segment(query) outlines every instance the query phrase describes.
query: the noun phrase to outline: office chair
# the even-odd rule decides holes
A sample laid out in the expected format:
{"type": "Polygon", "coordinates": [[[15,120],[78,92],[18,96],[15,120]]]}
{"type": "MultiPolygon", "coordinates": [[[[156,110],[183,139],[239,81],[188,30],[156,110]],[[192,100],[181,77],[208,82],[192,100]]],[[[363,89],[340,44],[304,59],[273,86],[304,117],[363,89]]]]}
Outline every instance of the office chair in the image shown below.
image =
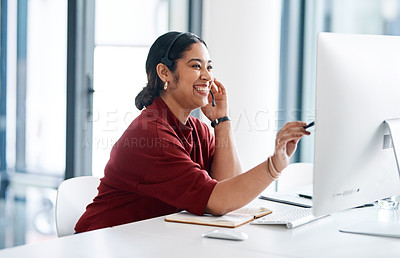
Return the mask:
{"type": "Polygon", "coordinates": [[[100,182],[99,178],[91,176],[82,176],[65,180],[59,185],[57,193],[55,213],[57,233],[59,237],[75,234],[74,228],[81,215],[85,212],[87,205],[92,202],[92,201],[98,192],[97,188],[100,182]]]}

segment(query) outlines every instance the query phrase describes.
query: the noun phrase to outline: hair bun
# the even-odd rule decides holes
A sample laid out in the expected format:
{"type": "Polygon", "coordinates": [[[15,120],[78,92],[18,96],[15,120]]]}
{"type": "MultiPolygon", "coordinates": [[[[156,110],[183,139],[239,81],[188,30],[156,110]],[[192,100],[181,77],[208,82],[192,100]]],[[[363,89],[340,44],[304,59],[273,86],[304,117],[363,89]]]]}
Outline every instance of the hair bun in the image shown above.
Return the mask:
{"type": "Polygon", "coordinates": [[[145,107],[150,106],[153,101],[155,97],[153,93],[148,89],[150,88],[146,86],[145,88],[144,86],[140,93],[136,96],[135,100],[135,104],[138,109],[141,110],[145,107]]]}

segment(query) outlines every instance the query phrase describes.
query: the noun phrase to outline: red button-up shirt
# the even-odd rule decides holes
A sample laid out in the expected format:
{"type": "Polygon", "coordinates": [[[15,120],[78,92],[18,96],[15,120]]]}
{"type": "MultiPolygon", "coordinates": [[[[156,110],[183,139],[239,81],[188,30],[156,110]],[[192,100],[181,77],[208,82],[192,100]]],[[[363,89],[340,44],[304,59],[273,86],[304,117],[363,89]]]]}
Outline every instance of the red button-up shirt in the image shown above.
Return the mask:
{"type": "Polygon", "coordinates": [[[215,140],[207,126],[196,118],[190,116],[186,125],[182,124],[169,109],[162,99],[158,97],[134,120],[113,147],[110,155],[110,159],[105,168],[105,172],[98,189],[99,193],[87,208],[75,227],[76,232],[81,232],[118,225],[173,213],[182,209],[198,215],[203,214],[212,191],[217,182],[210,177],[209,173],[215,149],[215,140]]]}

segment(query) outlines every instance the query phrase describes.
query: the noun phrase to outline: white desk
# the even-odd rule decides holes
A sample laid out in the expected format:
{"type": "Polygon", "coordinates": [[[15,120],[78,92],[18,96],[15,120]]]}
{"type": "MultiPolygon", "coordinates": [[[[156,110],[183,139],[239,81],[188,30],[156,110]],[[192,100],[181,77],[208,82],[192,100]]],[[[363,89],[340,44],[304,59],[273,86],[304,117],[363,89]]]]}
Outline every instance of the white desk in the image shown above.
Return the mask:
{"type": "MultiPolygon", "coordinates": [[[[0,251],[0,258],[25,257],[75,257],[192,257],[331,257],[400,257],[400,239],[342,233],[338,231],[343,226],[356,223],[360,219],[378,219],[399,221],[400,211],[388,211],[380,210],[376,207],[354,209],[338,213],[294,229],[289,229],[279,225],[254,225],[246,224],[236,229],[248,233],[249,239],[242,241],[237,241],[203,238],[201,234],[215,227],[165,222],[162,217],[105,229],[50,240],[35,244],[11,248],[0,251]]],[[[284,205],[263,200],[255,200],[252,204],[267,207],[273,210],[278,209],[284,205]]]]}

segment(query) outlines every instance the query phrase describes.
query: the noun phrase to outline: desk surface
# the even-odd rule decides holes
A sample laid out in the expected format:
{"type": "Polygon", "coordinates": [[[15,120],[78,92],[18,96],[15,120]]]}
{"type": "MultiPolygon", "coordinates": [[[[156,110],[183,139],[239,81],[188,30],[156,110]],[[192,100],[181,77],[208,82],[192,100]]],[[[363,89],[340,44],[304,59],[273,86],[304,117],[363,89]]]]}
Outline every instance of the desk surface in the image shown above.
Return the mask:
{"type": "MultiPolygon", "coordinates": [[[[382,210],[377,207],[367,207],[340,212],[294,229],[289,229],[281,225],[256,225],[246,224],[236,229],[248,233],[249,237],[246,241],[237,241],[203,238],[201,234],[216,227],[167,222],[162,217],[143,221],[50,240],[39,243],[11,248],[0,251],[0,258],[25,257],[116,257],[270,257],[400,257],[400,239],[362,235],[343,233],[339,232],[340,228],[363,220],[400,221],[400,210],[392,211],[382,210]]],[[[283,208],[282,204],[256,199],[251,204],[276,210],[283,208]]]]}

